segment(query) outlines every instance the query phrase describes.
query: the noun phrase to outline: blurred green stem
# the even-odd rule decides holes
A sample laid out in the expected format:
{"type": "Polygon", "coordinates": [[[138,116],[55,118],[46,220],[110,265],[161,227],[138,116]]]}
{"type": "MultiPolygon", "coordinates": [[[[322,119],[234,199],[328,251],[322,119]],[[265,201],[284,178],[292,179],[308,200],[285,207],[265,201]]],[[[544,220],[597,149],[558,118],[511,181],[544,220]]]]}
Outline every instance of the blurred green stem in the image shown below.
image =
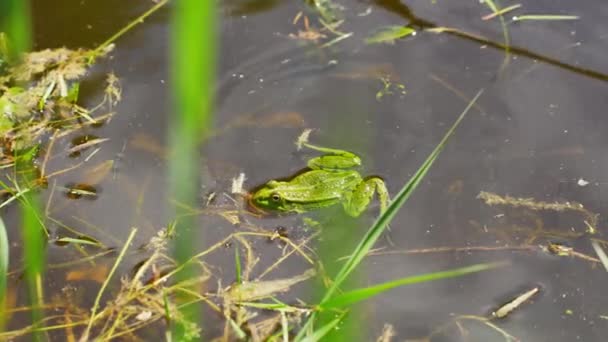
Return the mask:
{"type": "Polygon", "coordinates": [[[9,52],[9,58],[11,63],[16,61],[21,53],[29,50],[31,43],[31,21],[29,7],[29,1],[25,0],[0,0],[0,32],[4,32],[8,35],[11,45],[9,52]]]}
{"type": "MultiPolygon", "coordinates": [[[[36,325],[43,317],[40,309],[43,299],[43,292],[42,288],[45,259],[45,243],[43,221],[41,216],[38,196],[34,193],[27,192],[20,201],[22,224],[21,230],[23,242],[24,262],[25,275],[28,283],[32,313],[33,324],[36,325]]],[[[16,63],[22,54],[28,51],[31,45],[31,20],[28,0],[1,0],[0,5],[0,31],[7,33],[10,46],[7,50],[10,63],[16,63]]],[[[21,187],[28,187],[32,180],[31,170],[33,166],[31,162],[16,163],[15,168],[16,182],[21,187]]],[[[41,340],[42,336],[38,333],[33,336],[34,340],[41,340]]],[[[21,151],[15,151],[15,157],[19,160],[21,151]]],[[[25,158],[29,161],[32,159],[25,158]]]]}
{"type": "MultiPolygon", "coordinates": [[[[200,175],[200,165],[199,146],[206,136],[211,119],[213,102],[216,52],[216,1],[176,0],[173,4],[171,32],[172,83],[173,107],[169,136],[171,148],[171,158],[169,166],[170,194],[173,199],[187,207],[194,207],[198,194],[200,175]]],[[[182,208],[175,206],[174,213],[178,219],[177,232],[174,248],[174,254],[178,263],[184,263],[196,252],[195,248],[203,243],[202,238],[198,233],[201,229],[196,226],[196,220],[191,216],[183,215],[182,208]]],[[[184,318],[191,322],[199,323],[201,319],[200,308],[194,305],[186,305],[182,311],[184,318]]],[[[183,323],[174,325],[175,337],[179,340],[187,339],[191,334],[183,323]]],[[[191,279],[197,276],[193,268],[186,267],[178,275],[179,280],[191,279]]]]}

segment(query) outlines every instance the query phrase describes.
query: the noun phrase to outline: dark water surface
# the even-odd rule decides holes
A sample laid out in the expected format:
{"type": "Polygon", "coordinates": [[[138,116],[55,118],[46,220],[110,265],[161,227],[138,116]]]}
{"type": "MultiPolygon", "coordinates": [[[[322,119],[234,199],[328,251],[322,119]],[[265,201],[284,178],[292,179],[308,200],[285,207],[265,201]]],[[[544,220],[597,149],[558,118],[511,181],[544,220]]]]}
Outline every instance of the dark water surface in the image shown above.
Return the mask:
{"type": "MultiPolygon", "coordinates": [[[[381,26],[406,24],[415,17],[414,27],[449,26],[502,44],[503,35],[498,21],[479,19],[491,11],[478,2],[420,1],[335,1],[344,5],[342,32],[353,32],[352,37],[319,49],[334,36],[312,42],[289,37],[304,29],[302,20],[295,26],[291,20],[302,10],[315,28],[320,28],[316,14],[298,1],[224,1],[222,15],[215,132],[203,149],[205,182],[200,194],[229,192],[230,179],[244,171],[248,188],[298,172],[311,154],[297,153],[293,142],[304,128],[312,128],[311,142],[351,150],[363,157],[362,174],[383,176],[391,194],[395,194],[428,155],[467,103],[453,89],[471,98],[478,89],[485,88],[484,95],[459,128],[430,173],[390,226],[393,245],[378,241],[390,254],[368,257],[361,285],[370,285],[415,274],[438,271],[482,262],[509,261],[509,267],[454,279],[395,289],[360,306],[369,327],[364,339],[375,339],[386,322],[395,326],[398,340],[423,338],[458,315],[486,315],[531,287],[539,287],[541,292],[507,318],[493,323],[523,341],[603,341],[608,333],[608,297],[603,294],[608,278],[601,264],[581,258],[552,256],[541,248],[557,241],[595,259],[582,215],[503,206],[489,207],[476,197],[482,191],[549,202],[577,201],[600,217],[596,239],[605,236],[605,193],[608,182],[607,134],[608,74],[608,7],[600,1],[539,1],[523,5],[518,14],[570,14],[582,17],[576,21],[533,21],[508,24],[514,50],[507,67],[501,70],[505,52],[457,34],[422,32],[393,44],[365,45],[364,38],[381,26]],[[376,98],[383,85],[381,75],[405,87],[376,98]]],[[[145,242],[167,223],[165,130],[170,111],[168,64],[168,8],[162,9],[119,39],[111,57],[98,63],[81,89],[87,102],[96,103],[103,95],[99,90],[106,72],[113,70],[122,81],[123,97],[111,122],[88,133],[111,138],[95,156],[95,161],[115,160],[115,175],[103,181],[97,200],[67,200],[59,191],[53,195],[54,218],[113,247],[121,247],[132,226],[140,227],[135,246],[145,242]]],[[[41,1],[34,1],[35,48],[95,47],[152,5],[152,1],[41,1]]],[[[462,323],[470,335],[461,340],[455,325],[432,341],[500,340],[500,336],[482,324],[468,321],[462,323]]],[[[206,241],[202,249],[241,229],[216,216],[200,218],[206,241]]],[[[283,225],[293,239],[309,235],[299,215],[262,220],[246,219],[271,231],[283,225]]],[[[224,287],[234,279],[234,249],[229,247],[206,260],[221,274],[224,287]]],[[[254,277],[277,258],[277,244],[261,241],[253,245],[262,262],[253,272],[254,277]]],[[[375,207],[359,219],[361,227],[325,235],[325,239],[359,238],[378,211],[375,207]]],[[[49,269],[45,291],[49,298],[66,287],[66,269],[49,269]]],[[[47,253],[50,264],[71,260],[80,256],[75,249],[50,245],[47,253]]],[[[9,208],[5,215],[15,256],[19,256],[17,209],[9,208]]],[[[268,278],[273,279],[302,273],[308,266],[298,260],[288,261],[268,278]]],[[[87,307],[93,299],[100,284],[88,281],[73,284],[87,307]]],[[[57,186],[80,182],[81,169],[56,177],[57,186]]],[[[50,169],[62,169],[79,161],[63,156],[51,160],[50,169]]],[[[142,258],[132,253],[119,271],[125,273],[142,258]]],[[[219,326],[206,331],[207,338],[222,334],[219,326]]],[[[25,324],[15,317],[8,327],[15,330],[25,324]]],[[[19,292],[17,305],[26,305],[25,290],[19,292]]],[[[19,267],[18,257],[12,257],[12,269],[19,267]]]]}

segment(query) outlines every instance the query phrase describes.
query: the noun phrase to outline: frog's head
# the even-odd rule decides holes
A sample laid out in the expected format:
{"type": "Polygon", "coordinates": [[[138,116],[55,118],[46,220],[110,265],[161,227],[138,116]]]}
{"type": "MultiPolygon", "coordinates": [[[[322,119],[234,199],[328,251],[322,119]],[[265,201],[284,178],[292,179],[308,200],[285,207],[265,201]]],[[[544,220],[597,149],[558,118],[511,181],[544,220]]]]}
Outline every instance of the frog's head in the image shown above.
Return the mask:
{"type": "Polygon", "coordinates": [[[250,205],[259,210],[263,211],[267,210],[272,211],[290,211],[289,205],[286,201],[280,194],[277,188],[277,182],[271,181],[266,184],[260,188],[255,191],[251,196],[249,200],[250,205]]]}

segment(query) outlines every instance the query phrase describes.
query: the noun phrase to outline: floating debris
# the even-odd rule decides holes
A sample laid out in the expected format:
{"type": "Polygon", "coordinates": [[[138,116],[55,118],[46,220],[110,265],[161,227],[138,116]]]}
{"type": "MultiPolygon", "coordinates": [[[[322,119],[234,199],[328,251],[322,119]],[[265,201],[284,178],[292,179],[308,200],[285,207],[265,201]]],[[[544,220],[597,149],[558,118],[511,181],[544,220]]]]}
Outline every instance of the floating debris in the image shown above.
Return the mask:
{"type": "Polygon", "coordinates": [[[308,17],[302,15],[302,12],[299,12],[293,20],[293,24],[296,25],[301,17],[303,17],[304,26],[304,30],[298,30],[297,34],[291,33],[287,36],[293,39],[316,42],[327,37],[326,35],[320,32],[320,30],[310,26],[310,23],[308,17]]]}
{"type": "Polygon", "coordinates": [[[105,248],[105,246],[98,240],[92,237],[82,235],[77,237],[64,237],[58,238],[52,241],[51,242],[58,246],[65,246],[71,244],[85,245],[89,245],[101,248],[105,248]]]}
{"type": "Polygon", "coordinates": [[[300,275],[295,276],[291,278],[287,278],[265,281],[257,281],[245,282],[233,285],[227,290],[226,297],[232,302],[241,302],[252,301],[270,297],[282,292],[288,291],[290,287],[300,282],[307,280],[316,274],[315,269],[310,269],[300,275]]]}
{"type": "Polygon", "coordinates": [[[71,157],[75,157],[79,156],[81,151],[85,150],[91,147],[110,140],[107,138],[100,138],[96,136],[90,135],[85,135],[81,136],[72,139],[72,147],[66,151],[71,157]]]}
{"type": "Polygon", "coordinates": [[[493,193],[482,191],[476,198],[481,199],[489,206],[500,205],[515,207],[521,207],[536,211],[544,210],[560,212],[569,211],[580,212],[585,218],[584,222],[587,227],[588,232],[593,233],[597,231],[594,227],[597,227],[599,214],[595,214],[584,208],[584,206],[580,203],[571,201],[563,202],[551,202],[537,201],[532,198],[519,198],[508,196],[501,196],[493,193]]]}
{"type": "Polygon", "coordinates": [[[608,257],[605,252],[604,250],[597,241],[593,240],[591,242],[593,248],[604,267],[605,267],[606,271],[608,271],[608,257]]]}
{"type": "Polygon", "coordinates": [[[89,184],[79,183],[81,184],[67,185],[66,197],[70,199],[79,199],[83,197],[89,199],[97,199],[98,195],[98,189],[94,186],[89,184]]]}
{"type": "Polygon", "coordinates": [[[509,6],[494,12],[488,15],[482,17],[482,20],[486,21],[502,15],[508,12],[512,11],[521,7],[523,5],[519,4],[514,4],[516,5],[509,6]]]}
{"type": "MultiPolygon", "coordinates": [[[[82,129],[103,123],[103,119],[111,117],[112,113],[106,113],[94,119],[93,114],[101,108],[115,106],[120,99],[120,88],[117,77],[113,74],[108,75],[104,100],[93,108],[89,109],[77,105],[80,89],[80,82],[94,62],[96,58],[105,56],[114,48],[112,43],[94,50],[79,49],[73,50],[65,48],[47,49],[23,54],[18,63],[8,63],[4,57],[7,47],[6,36],[0,32],[0,166],[9,167],[17,163],[20,155],[27,154],[30,149],[39,149],[50,138],[52,147],[53,141],[82,129]]],[[[77,157],[81,151],[108,140],[97,137],[78,144],[74,141],[67,153],[77,157]]],[[[50,175],[43,172],[37,178],[44,181],[30,184],[32,186],[43,186],[50,175]]],[[[76,189],[76,193],[69,191],[69,196],[82,196],[81,189],[76,189]]],[[[50,147],[45,155],[42,171],[50,155],[50,147]]],[[[61,174],[57,172],[51,175],[61,174]]]]}
{"type": "Polygon", "coordinates": [[[331,0],[307,0],[310,6],[311,6],[318,11],[324,21],[328,23],[333,23],[339,20],[339,13],[343,8],[339,5],[335,3],[331,0]]]}
{"type": "Polygon", "coordinates": [[[497,318],[504,318],[510,314],[514,310],[520,307],[521,305],[529,300],[536,294],[540,291],[540,287],[535,287],[530,290],[525,292],[518,296],[514,299],[506,304],[500,307],[500,308],[491,314],[497,318]]]}
{"type": "Polygon", "coordinates": [[[152,316],[152,312],[147,310],[144,311],[140,313],[136,316],[135,317],[136,320],[141,321],[148,321],[152,316]]]}
{"type": "Polygon", "coordinates": [[[522,15],[520,16],[513,16],[511,20],[515,22],[520,21],[552,21],[573,20],[577,20],[581,18],[579,16],[571,15],[522,15]]]}
{"type": "Polygon", "coordinates": [[[393,325],[389,324],[385,324],[383,328],[382,333],[376,340],[376,342],[391,342],[396,335],[396,333],[393,325]]]}
{"type": "Polygon", "coordinates": [[[372,7],[370,6],[368,7],[367,7],[365,11],[358,13],[357,16],[362,17],[364,17],[370,15],[372,12],[372,7]]]}
{"type": "Polygon", "coordinates": [[[549,243],[546,247],[547,252],[559,256],[570,256],[574,250],[572,247],[569,247],[559,243],[549,243]]]}
{"type": "Polygon", "coordinates": [[[233,178],[232,180],[231,189],[231,193],[234,194],[245,194],[247,193],[243,188],[244,183],[246,179],[245,173],[241,172],[238,176],[233,178]]]}
{"type": "Polygon", "coordinates": [[[407,93],[404,85],[400,83],[393,83],[389,77],[383,77],[385,76],[379,78],[383,84],[383,88],[376,93],[376,101],[380,101],[387,95],[393,95],[395,90],[402,95],[406,95],[407,93]]]}
{"type": "Polygon", "coordinates": [[[407,26],[389,26],[383,27],[374,33],[369,37],[365,39],[365,43],[369,44],[386,43],[390,44],[394,44],[395,40],[411,35],[415,35],[416,31],[414,29],[407,26]]]}
{"type": "Polygon", "coordinates": [[[297,150],[301,150],[304,144],[308,143],[309,138],[310,134],[312,131],[312,129],[305,129],[300,135],[297,139],[296,142],[297,150]]]}

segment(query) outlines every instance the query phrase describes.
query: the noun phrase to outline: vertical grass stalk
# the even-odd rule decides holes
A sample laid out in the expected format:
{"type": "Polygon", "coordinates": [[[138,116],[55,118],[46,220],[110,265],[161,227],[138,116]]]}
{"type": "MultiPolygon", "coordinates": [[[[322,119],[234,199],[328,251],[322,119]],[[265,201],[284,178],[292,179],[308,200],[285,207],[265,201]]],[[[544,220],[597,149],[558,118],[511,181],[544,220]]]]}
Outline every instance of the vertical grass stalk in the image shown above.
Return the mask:
{"type": "MultiPolygon", "coordinates": [[[[395,196],[385,212],[378,217],[374,223],[368,230],[350,256],[340,269],[318,305],[318,308],[322,308],[326,303],[330,302],[349,277],[354,272],[389,224],[399,210],[411,196],[414,191],[428,172],[439,155],[458,126],[483,92],[481,89],[464,110],[445,134],[442,139],[416,172],[395,196]]],[[[330,323],[322,322],[320,327],[315,331],[313,326],[318,319],[318,312],[313,312],[308,319],[296,337],[295,341],[311,340],[311,336],[315,336],[322,332],[322,337],[332,329],[326,329],[330,323]]],[[[479,267],[488,267],[488,265],[483,265],[479,267]]]]}
{"type": "Polygon", "coordinates": [[[11,43],[11,47],[9,51],[10,62],[16,62],[21,53],[29,50],[31,43],[31,21],[28,0],[2,0],[0,3],[0,32],[3,32],[7,34],[11,43]]]}
{"type": "MultiPolygon", "coordinates": [[[[43,316],[40,309],[43,305],[43,276],[45,261],[45,243],[43,222],[40,213],[41,213],[39,199],[36,194],[31,192],[24,195],[22,202],[21,200],[22,234],[24,257],[24,268],[29,290],[29,296],[32,307],[32,316],[33,324],[35,325],[42,320],[43,316]]],[[[35,333],[34,340],[41,340],[39,333],[35,333]]]]}
{"type": "MultiPolygon", "coordinates": [[[[25,275],[27,280],[32,308],[32,317],[34,326],[43,319],[40,309],[43,299],[42,289],[45,260],[45,252],[44,224],[41,218],[39,202],[37,194],[27,192],[21,200],[21,219],[22,225],[21,229],[23,241],[24,263],[25,275]]],[[[0,32],[6,33],[9,42],[8,55],[9,63],[18,63],[21,55],[30,49],[31,43],[31,20],[28,0],[2,0],[0,4],[0,32]]],[[[30,172],[33,166],[31,162],[16,163],[15,169],[16,179],[20,186],[27,186],[32,181],[30,172]]],[[[41,336],[35,333],[34,340],[40,340],[41,336]]],[[[16,151],[16,159],[20,159],[20,152],[16,151]]]]}
{"type": "MultiPolygon", "coordinates": [[[[213,103],[216,51],[216,1],[178,0],[173,2],[171,24],[171,60],[173,108],[171,116],[169,138],[171,153],[169,168],[169,176],[170,196],[178,202],[190,207],[195,206],[198,193],[200,176],[200,166],[199,147],[206,135],[211,119],[213,103]]],[[[202,241],[195,219],[184,214],[179,206],[174,206],[173,211],[178,218],[176,239],[173,247],[176,260],[180,263],[185,263],[195,252],[195,247],[201,245],[202,241]]],[[[187,305],[181,310],[185,320],[199,324],[201,320],[200,308],[193,305],[187,305]]],[[[188,331],[187,324],[176,323],[173,327],[174,337],[178,340],[184,340],[192,336],[192,331],[188,331]]],[[[176,276],[181,280],[195,277],[193,268],[187,267],[176,276]]]]}

